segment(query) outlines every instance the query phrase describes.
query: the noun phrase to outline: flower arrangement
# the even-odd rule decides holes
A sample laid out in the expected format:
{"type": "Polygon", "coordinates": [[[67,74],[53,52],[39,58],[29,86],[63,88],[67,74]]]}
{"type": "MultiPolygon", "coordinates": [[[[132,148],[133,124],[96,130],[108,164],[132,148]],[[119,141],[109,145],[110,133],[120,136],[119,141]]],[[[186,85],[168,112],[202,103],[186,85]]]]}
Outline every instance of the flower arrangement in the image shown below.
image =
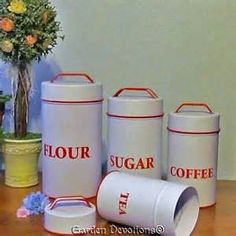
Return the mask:
{"type": "Polygon", "coordinates": [[[25,197],[23,200],[23,205],[18,209],[16,214],[18,218],[24,218],[30,215],[36,215],[44,213],[44,210],[46,206],[50,203],[48,197],[42,193],[40,192],[33,193],[35,192],[33,192],[25,197]]]}
{"type": "Polygon", "coordinates": [[[27,129],[29,106],[29,95],[31,88],[31,78],[28,69],[28,65],[35,61],[40,61],[41,57],[46,55],[51,52],[54,46],[56,46],[58,38],[64,39],[59,33],[60,31],[60,23],[56,19],[56,13],[55,9],[48,0],[0,0],[0,56],[3,61],[7,63],[10,63],[17,68],[17,75],[13,82],[14,121],[15,135],[16,138],[23,138],[27,133],[27,129]]]}
{"type": "Polygon", "coordinates": [[[55,20],[56,14],[55,9],[50,4],[48,0],[1,0],[0,7],[0,39],[1,57],[5,62],[9,62],[15,65],[20,65],[30,63],[35,59],[40,60],[42,55],[47,55],[57,43],[58,33],[60,30],[60,23],[55,20]]]}

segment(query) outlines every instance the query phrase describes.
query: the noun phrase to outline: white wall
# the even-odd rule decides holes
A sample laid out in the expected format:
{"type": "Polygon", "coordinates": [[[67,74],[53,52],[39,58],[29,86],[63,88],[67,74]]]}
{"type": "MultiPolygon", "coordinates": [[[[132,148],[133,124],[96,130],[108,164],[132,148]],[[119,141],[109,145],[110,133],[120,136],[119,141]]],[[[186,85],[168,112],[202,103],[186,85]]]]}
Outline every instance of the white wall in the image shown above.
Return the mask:
{"type": "MultiPolygon", "coordinates": [[[[52,75],[61,70],[68,71],[85,71],[104,84],[105,97],[111,96],[117,89],[126,86],[139,86],[150,87],[157,91],[165,100],[165,113],[172,111],[176,106],[185,101],[201,101],[209,103],[213,110],[221,113],[221,126],[218,176],[222,179],[236,179],[236,132],[235,112],[236,64],[236,0],[230,0],[86,0],[53,0],[58,10],[58,18],[61,22],[66,38],[55,50],[53,55],[46,60],[35,66],[35,73],[38,80],[37,85],[39,89],[39,81],[49,79],[52,75]]],[[[40,112],[38,108],[40,102],[38,97],[40,93],[39,91],[34,94],[37,99],[34,105],[34,116],[31,129],[39,129],[40,125],[39,118],[40,112]]],[[[164,151],[163,166],[166,167],[166,151],[164,151]]],[[[166,132],[164,128],[164,146],[166,150],[166,132]]],[[[9,88],[9,82],[2,82],[4,87],[9,88]]],[[[106,130],[104,126],[104,138],[106,130]]]]}

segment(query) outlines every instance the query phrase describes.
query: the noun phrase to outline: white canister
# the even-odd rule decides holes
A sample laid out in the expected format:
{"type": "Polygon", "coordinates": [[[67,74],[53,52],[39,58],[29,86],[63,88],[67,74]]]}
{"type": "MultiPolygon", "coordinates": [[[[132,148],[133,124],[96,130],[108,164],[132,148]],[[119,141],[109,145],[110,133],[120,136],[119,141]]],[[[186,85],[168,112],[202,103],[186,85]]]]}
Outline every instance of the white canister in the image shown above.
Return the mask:
{"type": "Polygon", "coordinates": [[[76,196],[81,195],[87,198],[92,197],[96,195],[96,191],[101,179],[101,160],[102,138],[102,85],[93,81],[87,74],[81,73],[63,73],[58,75],[50,81],[42,83],[42,134],[43,156],[42,160],[43,182],[43,192],[50,197],[55,198],[59,197],[76,196]]]}
{"type": "Polygon", "coordinates": [[[168,127],[169,132],[168,137],[168,180],[183,183],[194,187],[198,190],[200,205],[202,207],[207,207],[216,204],[216,190],[217,170],[218,148],[218,138],[220,129],[219,126],[219,114],[213,112],[207,104],[201,103],[184,103],[176,109],[176,111],[169,114],[168,127]]]}
{"type": "Polygon", "coordinates": [[[65,235],[85,234],[95,229],[96,225],[96,207],[82,197],[72,197],[68,198],[57,198],[50,204],[45,208],[44,221],[44,227],[46,231],[53,233],[65,235]]]}
{"type": "Polygon", "coordinates": [[[124,172],[155,178],[161,178],[161,167],[162,145],[162,131],[163,109],[163,102],[162,98],[158,97],[154,91],[149,88],[122,88],[114,96],[109,98],[108,103],[108,171],[118,170],[124,172]]]}
{"type": "Polygon", "coordinates": [[[189,236],[193,230],[198,219],[199,205],[197,191],[192,187],[188,187],[184,185],[169,182],[140,176],[131,175],[115,171],[107,175],[102,182],[98,190],[97,199],[97,209],[100,216],[111,221],[135,227],[138,227],[143,230],[148,234],[151,232],[159,233],[162,235],[166,235],[189,236]]]}

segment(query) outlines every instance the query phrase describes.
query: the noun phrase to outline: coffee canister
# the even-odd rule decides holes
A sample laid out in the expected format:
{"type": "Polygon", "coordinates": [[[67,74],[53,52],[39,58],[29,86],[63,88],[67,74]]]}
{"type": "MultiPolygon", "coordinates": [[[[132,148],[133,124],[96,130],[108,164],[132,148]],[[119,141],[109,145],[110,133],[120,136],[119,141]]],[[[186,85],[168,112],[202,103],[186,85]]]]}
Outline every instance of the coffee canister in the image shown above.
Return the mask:
{"type": "Polygon", "coordinates": [[[130,226],[137,227],[143,230],[148,229],[145,233],[157,233],[163,235],[189,236],[193,230],[198,219],[199,205],[197,192],[193,187],[189,187],[184,185],[141,176],[130,175],[130,174],[115,171],[108,174],[103,180],[98,190],[97,199],[97,208],[99,215],[107,220],[130,226]]]}
{"type": "Polygon", "coordinates": [[[58,75],[50,81],[42,83],[42,136],[43,154],[42,161],[43,183],[43,192],[50,197],[55,198],[59,197],[76,196],[81,195],[87,198],[92,197],[96,195],[96,191],[101,179],[101,159],[102,137],[102,103],[103,99],[102,90],[102,85],[93,81],[87,74],[81,73],[63,73],[58,75]]]}
{"type": "Polygon", "coordinates": [[[220,117],[218,113],[213,112],[207,104],[201,103],[184,103],[176,109],[176,111],[169,114],[168,127],[168,180],[177,182],[193,186],[197,189],[199,195],[200,205],[202,207],[207,207],[216,204],[216,190],[217,170],[218,148],[218,141],[220,129],[219,124],[220,117]]]}
{"type": "Polygon", "coordinates": [[[53,233],[64,235],[69,235],[82,234],[84,235],[95,229],[96,225],[96,207],[91,203],[82,197],[69,197],[67,198],[57,198],[50,204],[45,208],[44,219],[44,227],[46,231],[53,233]]]}
{"type": "Polygon", "coordinates": [[[163,100],[154,91],[149,88],[123,88],[116,92],[108,101],[108,170],[110,171],[117,170],[129,173],[155,178],[161,178],[162,136],[163,104],[163,100]]]}

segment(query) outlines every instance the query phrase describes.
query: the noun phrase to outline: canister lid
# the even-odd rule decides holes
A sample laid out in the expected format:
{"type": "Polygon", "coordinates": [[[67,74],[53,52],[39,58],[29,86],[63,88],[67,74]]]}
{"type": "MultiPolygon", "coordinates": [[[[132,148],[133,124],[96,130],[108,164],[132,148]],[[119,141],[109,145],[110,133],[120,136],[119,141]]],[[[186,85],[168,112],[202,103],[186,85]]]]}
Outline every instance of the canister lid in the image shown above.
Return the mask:
{"type": "Polygon", "coordinates": [[[83,232],[87,232],[96,226],[96,207],[92,204],[82,197],[69,197],[67,198],[59,198],[55,199],[53,203],[49,204],[45,209],[44,224],[45,229],[50,232],[61,234],[73,234],[73,229],[76,230],[76,234],[80,230],[83,232]]]}
{"type": "Polygon", "coordinates": [[[85,103],[102,102],[103,99],[102,84],[98,83],[95,83],[93,79],[88,75],[84,73],[62,73],[57,75],[50,81],[42,82],[42,95],[41,97],[43,101],[50,102],[59,102],[64,103],[62,102],[79,103],[85,103]]]}
{"type": "Polygon", "coordinates": [[[123,88],[116,92],[113,96],[108,99],[108,116],[112,117],[123,118],[148,118],[163,117],[163,99],[158,96],[154,91],[149,88],[123,88]],[[133,93],[131,94],[121,94],[128,91],[133,93]]]}
{"type": "Polygon", "coordinates": [[[170,113],[168,119],[168,130],[174,132],[178,133],[201,134],[218,133],[220,130],[219,126],[220,116],[218,113],[214,113],[207,104],[203,103],[184,103],[178,107],[175,112],[170,113]],[[183,109],[186,108],[188,109],[183,109]]]}

